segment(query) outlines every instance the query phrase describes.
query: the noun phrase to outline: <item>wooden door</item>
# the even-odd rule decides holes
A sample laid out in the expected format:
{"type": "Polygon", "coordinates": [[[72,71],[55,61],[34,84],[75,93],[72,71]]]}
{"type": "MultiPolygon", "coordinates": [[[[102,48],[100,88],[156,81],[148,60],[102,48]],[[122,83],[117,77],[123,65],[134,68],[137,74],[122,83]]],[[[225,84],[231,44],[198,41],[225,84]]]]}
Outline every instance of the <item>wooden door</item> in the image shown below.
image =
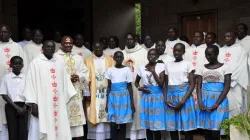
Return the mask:
{"type": "Polygon", "coordinates": [[[207,32],[213,32],[217,34],[217,13],[213,11],[211,12],[205,12],[187,13],[181,14],[179,17],[180,23],[179,27],[181,32],[181,36],[187,36],[189,40],[190,44],[192,44],[193,40],[193,33],[197,31],[201,31],[206,33],[207,32]]]}

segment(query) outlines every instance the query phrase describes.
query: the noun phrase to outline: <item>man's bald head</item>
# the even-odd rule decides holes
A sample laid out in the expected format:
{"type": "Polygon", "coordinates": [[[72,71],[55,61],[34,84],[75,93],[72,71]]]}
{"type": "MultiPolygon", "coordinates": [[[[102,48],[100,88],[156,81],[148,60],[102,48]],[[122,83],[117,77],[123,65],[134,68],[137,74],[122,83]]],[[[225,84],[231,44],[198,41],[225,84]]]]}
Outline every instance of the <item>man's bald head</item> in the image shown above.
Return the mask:
{"type": "Polygon", "coordinates": [[[61,43],[65,42],[69,42],[70,40],[74,41],[73,40],[70,36],[63,36],[61,42],[61,43]]]}
{"type": "Polygon", "coordinates": [[[65,36],[62,38],[61,45],[61,50],[66,53],[70,53],[72,51],[73,45],[73,39],[69,36],[65,36]]]}

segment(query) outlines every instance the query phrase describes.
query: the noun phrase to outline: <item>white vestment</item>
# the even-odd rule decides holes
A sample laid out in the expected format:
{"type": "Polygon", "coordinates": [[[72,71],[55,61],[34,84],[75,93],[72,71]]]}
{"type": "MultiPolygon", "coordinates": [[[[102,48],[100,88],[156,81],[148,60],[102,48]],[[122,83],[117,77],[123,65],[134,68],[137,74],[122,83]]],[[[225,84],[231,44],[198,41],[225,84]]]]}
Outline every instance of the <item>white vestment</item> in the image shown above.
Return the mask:
{"type": "Polygon", "coordinates": [[[83,45],[81,48],[77,47],[74,45],[72,49],[72,52],[79,55],[80,56],[84,59],[92,55],[93,53],[83,45]]]}
{"type": "Polygon", "coordinates": [[[220,45],[216,43],[212,44],[216,46],[219,48],[220,48],[220,45]]]}
{"type": "Polygon", "coordinates": [[[164,64],[168,64],[166,63],[176,60],[174,58],[166,54],[162,54],[164,55],[160,55],[158,59],[158,60],[162,60],[164,64]]]}
{"type": "Polygon", "coordinates": [[[167,40],[165,43],[166,46],[165,53],[170,56],[174,58],[173,53],[173,48],[177,43],[181,43],[184,44],[186,49],[190,47],[190,45],[184,41],[183,41],[178,38],[177,39],[173,41],[167,40]]]}
{"type": "Polygon", "coordinates": [[[246,103],[244,100],[246,96],[246,94],[247,86],[249,82],[248,78],[245,78],[249,76],[248,72],[247,63],[248,55],[246,50],[238,44],[235,44],[229,47],[225,45],[225,46],[220,49],[219,56],[218,58],[220,62],[228,64],[232,72],[231,80],[232,79],[230,90],[227,96],[229,101],[229,105],[230,117],[236,116],[237,115],[246,109],[246,103]]]}
{"type": "Polygon", "coordinates": [[[42,49],[42,44],[37,44],[32,41],[31,40],[28,44],[23,47],[24,52],[27,58],[27,61],[28,65],[30,64],[33,59],[37,57],[37,56],[43,52],[42,49]]]}
{"type": "Polygon", "coordinates": [[[55,52],[57,52],[61,47],[61,43],[60,43],[54,41],[55,45],[55,52]]]}
{"type": "MultiPolygon", "coordinates": [[[[203,65],[208,63],[208,62],[205,56],[205,51],[207,47],[207,45],[206,44],[202,44],[198,46],[196,46],[193,44],[192,43],[191,47],[187,48],[186,51],[186,52],[183,57],[184,59],[185,60],[191,62],[193,66],[196,70],[200,67],[203,67],[203,65]]],[[[192,94],[196,104],[196,108],[197,106],[198,100],[196,90],[196,88],[194,89],[192,94]]]]}
{"type": "Polygon", "coordinates": [[[26,40],[24,40],[17,43],[22,47],[23,47],[28,43],[30,42],[26,40]]]}
{"type": "MultiPolygon", "coordinates": [[[[0,77],[0,81],[1,81],[3,76],[8,72],[12,70],[10,67],[10,59],[14,56],[19,56],[23,58],[24,63],[24,67],[22,71],[24,71],[26,70],[25,61],[26,63],[26,58],[23,51],[21,46],[17,43],[12,41],[12,39],[10,39],[9,42],[0,42],[0,77]]],[[[7,124],[5,113],[5,101],[0,96],[0,139],[2,140],[6,140],[3,138],[8,138],[8,131],[6,126],[7,124]]]]}
{"type": "Polygon", "coordinates": [[[113,57],[115,52],[120,51],[122,51],[118,48],[116,48],[112,49],[108,48],[104,50],[103,53],[108,56],[113,57]]]}
{"type": "MultiPolygon", "coordinates": [[[[148,62],[147,57],[147,53],[148,51],[140,46],[139,44],[135,44],[137,45],[134,48],[130,49],[129,50],[126,46],[124,51],[123,49],[124,57],[124,65],[128,66],[131,70],[133,72],[133,76],[135,80],[136,78],[138,69],[142,66],[147,64],[148,62]]],[[[136,113],[135,111],[134,115],[133,122],[132,124],[128,124],[127,127],[126,137],[132,139],[141,139],[146,138],[146,136],[145,129],[141,129],[140,124],[140,107],[141,91],[140,93],[136,87],[135,88],[134,81],[132,85],[133,91],[133,96],[136,113]]]]}
{"type": "MultiPolygon", "coordinates": [[[[30,64],[26,79],[26,83],[25,87],[24,94],[26,98],[26,103],[33,103],[38,105],[38,109],[39,117],[38,116],[39,124],[37,121],[35,126],[39,126],[39,128],[31,128],[39,131],[40,137],[39,135],[29,140],[40,140],[38,139],[47,140],[72,140],[70,129],[70,125],[67,111],[67,107],[66,105],[73,96],[77,94],[76,90],[71,82],[70,77],[65,69],[63,62],[53,57],[50,61],[42,54],[41,54],[33,60],[30,64]]],[[[35,120],[31,120],[31,127],[33,122],[35,120]]]]}
{"type": "Polygon", "coordinates": [[[194,44],[192,45],[190,46],[192,47],[187,48],[183,58],[185,59],[183,60],[190,61],[196,70],[197,67],[203,66],[203,65],[208,63],[208,62],[205,56],[205,51],[207,47],[207,45],[206,44],[202,44],[199,46],[195,46],[194,44]]]}
{"type": "MultiPolygon", "coordinates": [[[[107,123],[107,114],[105,110],[106,106],[107,90],[107,79],[105,79],[106,66],[105,65],[105,59],[104,55],[100,57],[94,57],[94,61],[96,85],[96,112],[97,118],[96,116],[97,122],[96,126],[89,123],[88,124],[88,134],[87,138],[90,139],[101,140],[110,139],[110,123],[107,123]]],[[[90,110],[88,107],[87,111],[89,115],[90,110]]]]}
{"type": "MultiPolygon", "coordinates": [[[[248,53],[248,61],[247,59],[248,63],[248,73],[250,73],[250,36],[248,35],[243,38],[244,39],[239,40],[237,37],[236,42],[237,43],[239,44],[246,49],[248,53]]],[[[249,106],[250,102],[250,97],[249,96],[244,99],[248,101],[244,101],[247,103],[247,108],[249,106]]],[[[250,81],[250,74],[248,75],[249,77],[249,83],[250,81]]],[[[248,95],[247,93],[246,95],[248,95]]]]}
{"type": "Polygon", "coordinates": [[[155,49],[156,44],[154,43],[152,47],[148,48],[144,45],[146,44],[141,44],[142,48],[146,49],[148,51],[151,49],[155,49]]]}
{"type": "Polygon", "coordinates": [[[88,71],[83,61],[83,58],[80,56],[74,53],[67,54],[60,49],[55,55],[55,57],[59,57],[63,61],[65,62],[65,66],[67,71],[69,75],[75,74],[79,76],[80,81],[76,83],[73,83],[74,86],[78,94],[71,98],[71,99],[67,105],[68,109],[69,119],[70,117],[71,133],[72,137],[80,137],[84,135],[83,126],[84,125],[86,124],[86,120],[83,108],[82,99],[83,101],[83,89],[80,88],[83,87],[85,88],[85,85],[88,85],[88,71]],[[74,63],[71,63],[71,61],[74,61],[74,63]]]}

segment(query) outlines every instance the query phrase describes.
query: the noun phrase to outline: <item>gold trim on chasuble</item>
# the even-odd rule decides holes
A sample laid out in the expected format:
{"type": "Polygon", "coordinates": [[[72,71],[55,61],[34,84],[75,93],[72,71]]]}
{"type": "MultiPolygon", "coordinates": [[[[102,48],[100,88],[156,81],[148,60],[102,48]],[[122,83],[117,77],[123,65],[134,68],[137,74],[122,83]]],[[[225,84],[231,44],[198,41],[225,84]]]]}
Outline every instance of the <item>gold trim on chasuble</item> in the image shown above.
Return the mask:
{"type": "MultiPolygon", "coordinates": [[[[78,81],[78,82],[73,83],[74,86],[76,91],[77,91],[77,94],[71,98],[70,102],[67,104],[69,105],[68,108],[70,121],[70,125],[72,126],[76,126],[81,125],[83,124],[82,120],[81,109],[82,102],[83,96],[82,98],[82,93],[85,89],[82,83],[78,81]],[[80,99],[80,103],[79,105],[79,101],[80,99]]],[[[74,60],[72,54],[68,53],[67,52],[64,56],[64,58],[67,68],[66,67],[67,72],[71,75],[76,75],[75,61],[74,60]]]]}
{"type": "MultiPolygon", "coordinates": [[[[93,125],[95,125],[97,124],[96,103],[96,93],[97,89],[96,84],[96,75],[94,63],[94,55],[91,56],[85,59],[85,64],[89,71],[90,84],[91,102],[85,106],[90,109],[87,109],[87,114],[89,122],[93,125]]],[[[114,66],[114,62],[112,57],[108,56],[104,56],[105,62],[105,66],[106,70],[111,67],[114,66]]],[[[105,112],[105,107],[104,110],[105,112]]]]}

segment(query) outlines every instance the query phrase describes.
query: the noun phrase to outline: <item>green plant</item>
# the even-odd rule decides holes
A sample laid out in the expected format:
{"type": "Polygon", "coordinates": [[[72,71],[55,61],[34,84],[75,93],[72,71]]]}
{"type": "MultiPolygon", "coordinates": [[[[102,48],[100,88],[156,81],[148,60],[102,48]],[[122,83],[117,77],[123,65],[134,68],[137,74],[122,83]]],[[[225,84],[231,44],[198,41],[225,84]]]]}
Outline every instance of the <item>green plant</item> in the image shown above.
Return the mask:
{"type": "Polygon", "coordinates": [[[234,127],[241,132],[245,131],[249,134],[247,135],[250,136],[250,118],[249,114],[250,112],[248,113],[243,113],[236,116],[232,118],[226,120],[222,123],[221,128],[224,129],[225,129],[225,133],[226,135],[230,135],[230,125],[236,126],[234,127]]]}
{"type": "Polygon", "coordinates": [[[137,4],[135,4],[135,11],[136,25],[136,34],[140,36],[141,36],[141,4],[139,3],[137,4]]]}

